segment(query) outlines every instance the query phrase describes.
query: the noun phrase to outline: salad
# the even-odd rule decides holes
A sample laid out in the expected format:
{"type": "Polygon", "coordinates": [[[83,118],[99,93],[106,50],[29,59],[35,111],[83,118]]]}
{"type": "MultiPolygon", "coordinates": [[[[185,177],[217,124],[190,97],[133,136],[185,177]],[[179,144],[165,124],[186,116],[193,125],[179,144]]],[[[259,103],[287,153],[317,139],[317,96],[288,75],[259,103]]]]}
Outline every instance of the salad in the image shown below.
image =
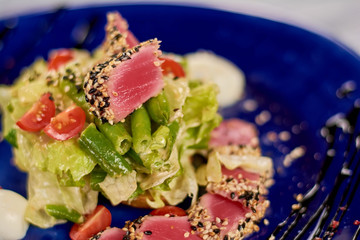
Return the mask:
{"type": "Polygon", "coordinates": [[[17,167],[28,174],[27,199],[24,215],[26,221],[41,228],[47,228],[69,221],[76,223],[70,233],[71,239],[105,239],[106,234],[129,239],[160,239],[167,236],[200,239],[240,239],[258,229],[256,223],[262,218],[269,203],[265,198],[272,174],[272,159],[262,157],[257,142],[257,133],[255,127],[241,120],[223,121],[218,112],[218,85],[189,70],[198,55],[182,56],[161,52],[161,41],[155,38],[140,43],[129,29],[126,21],[118,12],[108,13],[105,41],[93,53],[75,49],[60,49],[52,51],[48,61],[39,58],[19,76],[12,86],[0,86],[0,102],[3,119],[3,136],[13,147],[14,160],[17,167]],[[158,208],[150,215],[129,223],[123,228],[108,228],[111,223],[111,213],[97,202],[100,193],[114,205],[126,204],[136,207],[158,208]],[[183,202],[186,197],[192,198],[191,208],[186,212],[173,206],[183,202]],[[102,226],[98,228],[91,225],[92,219],[103,216],[102,226]],[[198,200],[198,185],[206,187],[208,192],[198,200]],[[180,227],[167,233],[167,227],[175,225],[180,227]],[[220,211],[226,204],[228,211],[220,211]],[[196,157],[203,160],[197,163],[196,157]]]}

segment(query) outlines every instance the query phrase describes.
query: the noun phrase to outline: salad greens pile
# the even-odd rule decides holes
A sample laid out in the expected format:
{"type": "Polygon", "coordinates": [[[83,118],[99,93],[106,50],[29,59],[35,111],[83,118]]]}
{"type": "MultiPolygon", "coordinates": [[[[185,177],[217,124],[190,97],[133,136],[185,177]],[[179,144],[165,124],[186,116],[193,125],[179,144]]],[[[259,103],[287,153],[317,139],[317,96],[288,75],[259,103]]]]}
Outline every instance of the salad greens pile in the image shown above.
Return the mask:
{"type": "MultiPolygon", "coordinates": [[[[216,97],[218,91],[216,85],[185,77],[175,78],[170,75],[163,75],[164,88],[160,94],[150,99],[132,113],[123,121],[113,125],[100,121],[89,110],[90,106],[85,100],[85,95],[82,87],[85,77],[93,66],[106,56],[101,47],[92,54],[83,50],[71,50],[75,57],[55,71],[48,69],[48,63],[42,59],[37,60],[21,74],[12,86],[0,86],[0,103],[2,111],[3,136],[13,147],[14,160],[18,168],[28,173],[28,205],[25,215],[27,221],[44,229],[68,220],[81,222],[81,216],[92,212],[96,207],[99,193],[103,194],[114,206],[123,202],[131,203],[140,196],[145,196],[147,204],[154,208],[162,207],[165,203],[176,205],[190,195],[195,201],[198,189],[194,170],[189,157],[197,151],[206,149],[211,131],[220,123],[221,118],[217,113],[218,104],[216,97]],[[51,93],[58,113],[75,104],[86,112],[86,122],[81,133],[70,139],[62,141],[52,139],[42,131],[34,132],[24,131],[15,124],[44,93],[51,93]],[[67,217],[66,212],[75,213],[67,217]]],[[[186,59],[177,56],[181,61],[186,73],[186,59]]]]}

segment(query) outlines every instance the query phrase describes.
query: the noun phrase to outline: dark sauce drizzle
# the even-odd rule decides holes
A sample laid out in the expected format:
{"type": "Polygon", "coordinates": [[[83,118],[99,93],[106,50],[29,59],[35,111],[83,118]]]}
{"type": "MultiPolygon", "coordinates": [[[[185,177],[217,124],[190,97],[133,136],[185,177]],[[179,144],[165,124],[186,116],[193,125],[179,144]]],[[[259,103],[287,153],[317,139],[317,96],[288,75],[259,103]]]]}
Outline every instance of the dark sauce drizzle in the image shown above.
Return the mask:
{"type": "MultiPolygon", "coordinates": [[[[342,167],[336,176],[334,184],[331,190],[317,209],[310,217],[308,221],[301,228],[293,239],[296,240],[303,238],[304,234],[308,233],[310,228],[316,223],[308,239],[332,239],[336,232],[338,227],[354,198],[360,183],[360,172],[357,171],[360,169],[360,137],[358,132],[356,135],[356,126],[360,110],[360,105],[356,103],[350,112],[345,116],[338,114],[329,119],[322,131],[325,138],[328,144],[328,150],[321,169],[313,186],[305,195],[299,203],[300,207],[291,211],[288,217],[278,224],[268,239],[284,239],[297,227],[300,220],[307,212],[310,205],[321,188],[321,184],[325,177],[329,168],[333,161],[335,154],[336,144],[345,136],[347,136],[347,143],[342,167]],[[331,210],[336,207],[335,215],[331,219],[330,224],[324,229],[329,217],[331,210]],[[335,207],[335,198],[341,194],[341,199],[335,207]],[[342,193],[339,192],[340,188],[345,182],[345,188],[342,193]]],[[[360,225],[353,237],[354,240],[360,235],[360,225]]]]}

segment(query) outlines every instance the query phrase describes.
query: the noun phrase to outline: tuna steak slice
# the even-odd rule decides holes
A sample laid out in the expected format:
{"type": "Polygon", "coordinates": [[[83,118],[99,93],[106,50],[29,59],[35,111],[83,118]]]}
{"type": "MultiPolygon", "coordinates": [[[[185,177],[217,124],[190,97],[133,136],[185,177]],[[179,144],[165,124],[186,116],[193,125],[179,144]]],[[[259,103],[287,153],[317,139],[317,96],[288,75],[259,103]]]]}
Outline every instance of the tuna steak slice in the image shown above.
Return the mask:
{"type": "Polygon", "coordinates": [[[127,234],[122,239],[126,239],[159,240],[188,239],[191,240],[200,240],[199,236],[191,233],[191,227],[187,216],[176,217],[158,216],[150,216],[148,215],[140,219],[138,219],[133,222],[127,224],[124,229],[127,230],[127,234]]]}
{"type": "MultiPolygon", "coordinates": [[[[204,239],[242,239],[247,235],[260,229],[256,224],[255,221],[263,217],[266,206],[262,206],[263,211],[252,212],[249,208],[245,207],[242,203],[233,201],[216,194],[207,193],[201,197],[199,203],[194,206],[188,211],[190,222],[192,226],[192,230],[197,232],[196,233],[204,239]]],[[[268,202],[263,201],[263,204],[268,204],[268,202]]]]}
{"type": "Polygon", "coordinates": [[[222,177],[220,182],[209,182],[206,188],[208,192],[217,194],[227,198],[232,201],[236,201],[240,202],[251,209],[256,209],[257,205],[259,201],[259,196],[262,195],[267,194],[267,191],[264,185],[265,179],[258,174],[246,171],[241,168],[237,168],[233,170],[229,170],[223,166],[222,169],[222,177]]]}
{"type": "Polygon", "coordinates": [[[107,121],[111,124],[118,122],[122,120],[149,99],[160,93],[164,85],[162,77],[161,62],[157,57],[162,54],[159,48],[159,42],[156,38],[142,43],[135,47],[117,55],[109,60],[95,66],[86,76],[84,84],[84,90],[86,95],[86,99],[91,105],[90,111],[103,121],[107,121]]]}
{"type": "Polygon", "coordinates": [[[111,228],[109,228],[93,236],[90,240],[110,240],[123,239],[123,237],[126,233],[125,231],[119,228],[115,227],[111,228]]]}
{"type": "Polygon", "coordinates": [[[229,119],[223,121],[218,127],[213,130],[211,134],[211,138],[209,144],[210,147],[222,146],[233,145],[250,145],[254,147],[258,145],[257,131],[255,126],[252,124],[243,120],[237,119],[229,119]]]}
{"type": "Polygon", "coordinates": [[[132,48],[138,45],[140,43],[139,42],[132,32],[128,29],[128,24],[126,20],[121,16],[119,12],[112,12],[107,14],[107,18],[108,22],[106,26],[106,29],[107,33],[108,33],[114,30],[114,26],[116,29],[120,34],[125,36],[126,42],[128,46],[126,47],[131,48],[132,48]]]}

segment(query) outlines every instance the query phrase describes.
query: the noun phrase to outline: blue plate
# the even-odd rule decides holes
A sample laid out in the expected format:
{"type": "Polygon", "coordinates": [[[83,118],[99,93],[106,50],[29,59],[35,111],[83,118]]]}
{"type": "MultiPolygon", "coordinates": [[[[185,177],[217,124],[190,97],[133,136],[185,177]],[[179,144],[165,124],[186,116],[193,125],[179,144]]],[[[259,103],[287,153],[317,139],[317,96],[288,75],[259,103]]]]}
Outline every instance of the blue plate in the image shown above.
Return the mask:
{"type": "MultiPolygon", "coordinates": [[[[306,213],[297,217],[298,224],[291,230],[285,231],[289,225],[277,229],[280,235],[285,234],[285,239],[294,239],[297,234],[319,209],[321,204],[334,187],[334,180],[342,165],[344,158],[340,151],[331,162],[326,158],[327,144],[320,134],[320,130],[329,117],[339,112],[347,113],[352,109],[355,99],[360,96],[359,90],[355,89],[350,93],[343,96],[336,95],[337,90],[347,81],[360,85],[360,58],[350,50],[336,42],[312,32],[284,23],[247,15],[202,8],[179,6],[151,5],[119,5],[119,6],[76,9],[57,9],[52,12],[24,16],[0,21],[0,82],[9,84],[18,76],[21,68],[30,65],[38,55],[46,58],[51,49],[77,47],[92,50],[101,43],[104,36],[105,14],[109,11],[118,10],[127,19],[134,34],[141,40],[157,37],[162,40],[161,49],[168,52],[183,54],[202,49],[210,50],[231,60],[244,71],[247,79],[246,98],[258,101],[258,108],[251,112],[244,110],[244,100],[220,111],[226,118],[240,117],[253,122],[260,113],[270,113],[271,117],[269,121],[259,126],[261,145],[264,154],[273,157],[275,170],[275,183],[270,190],[269,197],[271,204],[266,217],[270,224],[260,223],[260,231],[252,236],[252,239],[267,239],[281,221],[285,220],[291,212],[291,207],[295,202],[294,195],[301,193],[305,194],[315,183],[322,166],[326,173],[319,183],[321,188],[309,204],[306,213]],[[284,156],[297,147],[305,149],[305,154],[296,160],[288,167],[283,166],[284,156]],[[271,141],[266,137],[281,132],[290,133],[291,138],[287,141],[271,141]],[[330,164],[327,169],[324,163],[330,164]]],[[[333,199],[333,207],[329,209],[330,218],[323,218],[323,223],[316,219],[298,239],[308,239],[317,223],[328,226],[334,214],[344,214],[333,239],[350,239],[356,234],[357,226],[352,223],[359,218],[360,205],[350,200],[346,209],[338,210],[343,203],[340,199],[347,186],[340,186],[338,195],[331,195],[333,199]]],[[[18,192],[26,197],[26,175],[15,168],[11,163],[11,147],[3,141],[0,145],[1,158],[0,163],[0,186],[18,192]]],[[[31,226],[25,239],[67,239],[71,223],[44,230],[31,226]]],[[[119,206],[113,207],[104,199],[99,200],[113,211],[113,226],[123,226],[125,220],[133,219],[140,215],[147,214],[148,210],[119,206]]],[[[360,194],[352,178],[346,178],[344,183],[352,184],[346,199],[351,192],[353,199],[360,199],[360,194]]],[[[359,174],[358,168],[353,168],[353,177],[359,174]]],[[[289,216],[288,225],[297,215],[289,216]]],[[[320,231],[320,237],[325,231],[320,231]]]]}

